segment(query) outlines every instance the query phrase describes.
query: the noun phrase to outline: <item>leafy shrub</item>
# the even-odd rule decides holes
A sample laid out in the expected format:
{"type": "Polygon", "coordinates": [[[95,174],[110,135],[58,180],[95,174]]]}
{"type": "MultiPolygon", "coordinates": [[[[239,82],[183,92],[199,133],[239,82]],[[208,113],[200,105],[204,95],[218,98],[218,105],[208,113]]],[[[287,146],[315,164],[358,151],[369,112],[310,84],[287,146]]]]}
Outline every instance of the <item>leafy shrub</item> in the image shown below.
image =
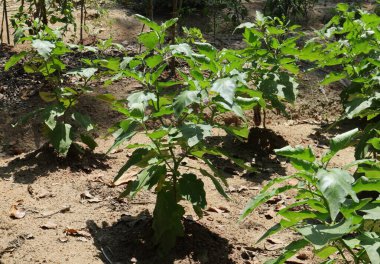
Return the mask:
{"type": "Polygon", "coordinates": [[[380,72],[379,68],[380,44],[380,31],[378,26],[380,23],[380,17],[375,14],[358,9],[352,9],[348,4],[339,4],[337,7],[338,14],[332,18],[322,31],[321,36],[323,41],[322,45],[310,43],[306,46],[308,50],[314,49],[316,54],[320,54],[316,60],[318,67],[323,67],[327,68],[331,71],[321,83],[325,85],[345,79],[349,80],[341,95],[342,102],[345,110],[342,118],[354,119],[352,118],[365,118],[368,122],[368,127],[363,131],[362,139],[358,145],[356,151],[356,159],[366,158],[372,152],[379,152],[367,141],[371,138],[377,135],[375,130],[380,128],[379,115],[380,117],[380,72]]]}
{"type": "Polygon", "coordinates": [[[63,26],[60,28],[61,32],[67,32],[69,24],[75,27],[74,8],[74,1],[68,0],[63,1],[59,0],[48,1],[42,0],[17,0],[21,2],[17,13],[12,16],[11,22],[15,31],[14,34],[16,44],[23,36],[27,35],[27,31],[30,35],[34,35],[43,30],[49,24],[63,23],[63,26]]]}
{"type": "Polygon", "coordinates": [[[31,118],[40,117],[44,128],[44,134],[59,154],[66,156],[71,146],[75,146],[81,149],[75,142],[77,131],[81,141],[93,150],[97,145],[89,132],[94,129],[94,125],[88,116],[74,110],[76,105],[79,101],[80,97],[91,92],[91,89],[88,84],[98,70],[90,67],[76,70],[68,71],[66,64],[62,61],[62,57],[67,54],[72,52],[69,46],[62,41],[58,33],[45,26],[44,31],[40,31],[36,36],[23,37],[22,41],[31,41],[32,51],[24,51],[11,57],[4,67],[6,71],[18,63],[23,61],[23,67],[25,72],[31,74],[39,74],[45,78],[48,82],[50,87],[53,87],[52,91],[40,91],[40,98],[48,104],[48,106],[37,109],[24,117],[19,123],[21,125],[31,118]],[[64,84],[64,80],[65,76],[74,76],[78,79],[76,87],[69,87],[64,84]]]}
{"type": "MultiPolygon", "coordinates": [[[[115,178],[116,182],[127,182],[127,186],[122,196],[134,197],[141,189],[153,189],[157,195],[153,224],[154,240],[161,252],[165,253],[173,247],[177,236],[183,235],[183,226],[181,221],[185,211],[179,201],[187,201],[191,203],[196,214],[200,217],[207,203],[203,182],[198,176],[202,175],[211,179],[220,194],[228,199],[223,187],[227,182],[209,160],[209,155],[227,157],[226,153],[216,148],[206,145],[206,138],[212,135],[212,128],[225,128],[224,124],[219,124],[214,120],[220,113],[232,111],[244,120],[243,113],[236,96],[246,89],[244,77],[238,70],[243,63],[237,55],[227,50],[219,52],[209,43],[195,43],[195,51],[190,45],[183,43],[168,46],[164,43],[166,30],[175,23],[175,18],[160,25],[142,16],[136,17],[152,30],[141,33],[138,38],[139,42],[144,45],[146,51],[133,57],[125,57],[120,64],[120,70],[116,71],[114,79],[124,76],[137,80],[144,89],[134,92],[128,96],[127,100],[115,101],[112,106],[126,117],[119,124],[119,128],[115,133],[116,139],[112,149],[129,140],[141,130],[150,142],[127,146],[135,150],[115,178]],[[180,78],[176,80],[167,80],[168,61],[173,57],[188,64],[189,70],[177,68],[180,78]],[[191,167],[186,160],[188,156],[203,161],[211,169],[191,167]],[[122,178],[133,165],[141,168],[136,178],[132,177],[122,178]],[[159,127],[152,131],[148,125],[158,123],[159,127]]],[[[245,127],[228,130],[241,136],[248,134],[245,127]]],[[[235,158],[231,159],[248,170],[252,170],[251,166],[245,166],[243,162],[235,158]]]]}
{"type": "MultiPolygon", "coordinates": [[[[248,47],[241,53],[244,58],[245,64],[245,68],[248,78],[256,93],[259,93],[262,98],[257,106],[264,109],[276,109],[287,117],[286,106],[283,102],[294,103],[298,93],[298,84],[293,76],[299,74],[299,69],[297,65],[298,58],[297,53],[297,40],[302,36],[297,30],[299,26],[291,26],[280,19],[276,18],[264,17],[261,13],[257,12],[255,23],[248,22],[241,25],[236,29],[244,28],[243,38],[248,47]]],[[[256,125],[260,125],[262,119],[255,115],[255,121],[256,125]]]]}
{"type": "Polygon", "coordinates": [[[298,20],[305,19],[310,11],[318,0],[267,0],[264,7],[264,14],[268,16],[281,17],[286,17],[289,19],[294,19],[298,20]]]}
{"type": "Polygon", "coordinates": [[[344,261],[348,264],[347,254],[357,263],[379,263],[380,259],[379,241],[378,212],[379,200],[375,198],[359,198],[361,193],[368,191],[375,192],[377,197],[379,193],[380,162],[375,160],[359,160],[340,168],[330,168],[329,163],[334,156],[341,150],[352,144],[357,136],[359,130],[355,129],[337,136],[330,141],[330,149],[318,160],[310,147],[305,148],[300,146],[293,148],[288,146],[282,149],[276,150],[276,154],[289,158],[291,163],[297,171],[294,175],[278,178],[269,182],[253,200],[248,204],[241,217],[243,219],[253,210],[274,196],[290,190],[296,190],[295,202],[278,212],[282,219],[279,223],[268,230],[259,240],[260,241],[284,229],[291,229],[298,233],[302,238],[289,244],[282,255],[269,263],[283,263],[301,249],[309,245],[313,246],[315,254],[327,263],[332,263],[333,258],[328,258],[335,253],[339,253],[344,261]],[[348,169],[357,165],[357,172],[363,173],[363,176],[354,176],[348,169]],[[296,185],[280,184],[290,179],[296,179],[300,182],[296,185]]]}

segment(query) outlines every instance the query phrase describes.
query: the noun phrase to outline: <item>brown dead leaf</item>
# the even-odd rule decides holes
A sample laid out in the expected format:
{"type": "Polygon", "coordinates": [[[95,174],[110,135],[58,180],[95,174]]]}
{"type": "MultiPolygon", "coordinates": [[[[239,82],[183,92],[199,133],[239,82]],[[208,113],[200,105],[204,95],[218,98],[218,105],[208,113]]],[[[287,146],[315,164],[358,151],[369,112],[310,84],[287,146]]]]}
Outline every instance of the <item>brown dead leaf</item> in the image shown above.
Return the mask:
{"type": "Polygon", "coordinates": [[[218,208],[224,212],[225,213],[229,213],[230,211],[230,209],[224,206],[219,206],[218,208]]]}
{"type": "Polygon", "coordinates": [[[268,238],[267,241],[272,244],[283,244],[283,241],[279,239],[273,238],[268,238]]]}
{"type": "Polygon", "coordinates": [[[55,222],[50,222],[50,221],[46,223],[41,226],[42,229],[55,229],[57,228],[57,224],[53,223],[55,222]]]}
{"type": "Polygon", "coordinates": [[[35,192],[33,187],[30,185],[28,185],[27,189],[29,194],[32,196],[34,196],[35,192]]]}
{"type": "Polygon", "coordinates": [[[91,234],[89,232],[81,230],[79,230],[71,228],[66,228],[63,232],[68,236],[84,237],[89,238],[91,237],[91,234]]]}
{"type": "Polygon", "coordinates": [[[87,190],[79,196],[83,199],[92,199],[95,197],[87,190]]]}
{"type": "Polygon", "coordinates": [[[114,182],[113,181],[114,186],[118,186],[122,185],[127,184],[135,179],[135,176],[138,174],[139,170],[135,168],[130,170],[119,178],[119,179],[114,182]]]}
{"type": "Polygon", "coordinates": [[[103,200],[97,197],[95,197],[93,198],[88,200],[89,203],[99,203],[103,201],[103,200]]]}
{"type": "Polygon", "coordinates": [[[10,211],[10,217],[16,219],[20,219],[24,218],[26,214],[26,210],[22,208],[20,208],[21,203],[17,203],[19,204],[12,205],[10,211]]]}
{"type": "Polygon", "coordinates": [[[208,207],[206,211],[211,212],[218,213],[219,214],[223,213],[223,210],[220,209],[215,207],[208,207]]]}
{"type": "Polygon", "coordinates": [[[266,250],[271,251],[275,251],[280,249],[284,247],[283,246],[282,244],[274,244],[266,243],[264,246],[266,250]]]}
{"type": "Polygon", "coordinates": [[[62,243],[64,243],[68,242],[68,238],[65,236],[63,237],[58,238],[58,241],[62,243]]]}

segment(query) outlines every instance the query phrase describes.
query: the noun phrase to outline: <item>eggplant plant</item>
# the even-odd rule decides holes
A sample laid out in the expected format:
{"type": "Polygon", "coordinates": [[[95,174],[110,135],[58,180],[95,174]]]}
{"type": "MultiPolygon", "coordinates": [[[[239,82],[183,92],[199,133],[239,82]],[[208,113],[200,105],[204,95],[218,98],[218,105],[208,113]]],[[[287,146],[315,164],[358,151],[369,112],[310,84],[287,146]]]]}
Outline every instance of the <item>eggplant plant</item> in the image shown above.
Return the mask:
{"type": "Polygon", "coordinates": [[[42,120],[44,135],[59,154],[65,157],[72,146],[82,149],[75,141],[79,132],[78,138],[91,149],[93,150],[97,145],[90,133],[95,127],[89,116],[74,110],[79,101],[80,97],[93,91],[88,84],[95,76],[98,69],[89,67],[72,70],[67,70],[67,65],[63,62],[62,57],[72,51],[69,46],[61,40],[59,33],[45,26],[45,30],[34,36],[23,37],[23,41],[31,41],[32,50],[28,51],[23,51],[12,56],[5,65],[5,70],[7,71],[17,64],[22,63],[25,72],[31,74],[38,74],[47,80],[49,91],[39,91],[40,98],[48,105],[46,107],[42,107],[28,114],[18,122],[19,125],[23,124],[30,119],[38,117],[42,120]],[[73,75],[77,80],[76,85],[72,86],[66,85],[64,80],[73,75]]]}
{"type": "MultiPolygon", "coordinates": [[[[182,220],[185,210],[181,202],[186,201],[191,204],[196,214],[201,218],[207,203],[204,184],[200,176],[210,178],[219,193],[228,200],[228,196],[224,189],[227,184],[226,180],[210,160],[210,156],[228,157],[225,152],[207,144],[207,138],[213,135],[213,129],[220,128],[214,120],[215,115],[222,111],[232,110],[242,118],[243,113],[237,102],[237,91],[245,86],[244,74],[239,74],[228,62],[230,53],[218,53],[216,49],[207,43],[198,43],[196,52],[187,44],[166,45],[164,41],[167,29],[176,24],[176,19],[169,20],[160,25],[142,16],[136,17],[152,30],[141,33],[137,38],[144,47],[144,52],[133,57],[125,57],[120,64],[120,69],[113,79],[123,76],[133,78],[141,84],[142,89],[129,94],[126,100],[113,101],[113,107],[125,116],[114,133],[116,139],[110,150],[120,146],[124,142],[128,142],[138,133],[144,134],[148,142],[128,146],[133,152],[115,178],[116,183],[128,182],[122,196],[134,197],[141,189],[153,190],[157,195],[153,218],[154,241],[161,253],[167,253],[174,245],[177,237],[184,234],[182,220]],[[188,63],[189,72],[184,73],[185,69],[177,68],[178,78],[169,80],[168,65],[173,58],[180,63],[188,63]],[[203,161],[207,166],[195,166],[188,162],[189,158],[203,161]],[[139,171],[136,177],[124,176],[133,167],[138,167],[139,171]],[[209,72],[210,77],[206,78],[202,70],[209,72]],[[218,61],[217,56],[221,56],[218,61]]],[[[248,170],[254,170],[239,159],[229,158],[248,170]]],[[[103,95],[108,99],[112,97],[103,95]]]]}
{"type": "Polygon", "coordinates": [[[276,150],[276,154],[288,158],[293,166],[297,171],[294,175],[277,178],[269,182],[261,191],[245,208],[241,216],[241,220],[245,218],[256,208],[278,194],[292,190],[296,192],[295,202],[282,209],[277,213],[282,217],[281,221],[268,230],[258,241],[258,242],[285,229],[291,229],[302,237],[286,246],[282,255],[276,259],[266,263],[283,263],[303,248],[309,245],[313,247],[315,255],[322,259],[323,263],[334,263],[339,259],[345,263],[379,263],[380,259],[379,232],[379,189],[380,161],[371,159],[357,160],[341,168],[330,166],[331,159],[340,151],[355,143],[359,133],[358,129],[354,129],[331,139],[329,149],[318,159],[310,147],[295,146],[294,148],[290,146],[276,150]],[[293,185],[285,184],[288,179],[297,179],[299,184],[293,185]],[[362,192],[371,192],[376,194],[372,197],[362,198],[362,192]],[[351,172],[353,167],[357,167],[355,174],[351,172]]]}

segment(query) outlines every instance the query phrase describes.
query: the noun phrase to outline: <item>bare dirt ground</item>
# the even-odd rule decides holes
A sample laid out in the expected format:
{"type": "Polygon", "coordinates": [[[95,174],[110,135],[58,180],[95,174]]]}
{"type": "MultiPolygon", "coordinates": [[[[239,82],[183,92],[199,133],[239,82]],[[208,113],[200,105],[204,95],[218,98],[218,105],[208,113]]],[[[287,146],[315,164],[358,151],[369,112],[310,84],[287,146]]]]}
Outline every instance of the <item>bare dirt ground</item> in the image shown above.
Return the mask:
{"type": "MultiPolygon", "coordinates": [[[[45,142],[39,137],[39,126],[33,123],[17,129],[10,126],[19,118],[41,104],[37,94],[42,85],[39,80],[17,74],[20,69],[5,73],[0,70],[0,95],[4,102],[0,107],[0,194],[2,198],[0,205],[0,263],[113,263],[263,263],[266,259],[280,255],[282,248],[298,237],[290,232],[285,232],[257,244],[257,239],[279,220],[275,212],[292,202],[292,194],[282,195],[268,202],[242,222],[238,221],[239,215],[249,199],[256,195],[269,179],[294,172],[290,166],[273,155],[262,156],[256,144],[236,142],[216,131],[209,144],[219,144],[238,157],[250,162],[254,157],[258,172],[253,174],[248,174],[225,162],[216,162],[217,166],[226,173],[231,201],[223,199],[208,180],[204,178],[208,204],[204,218],[198,219],[188,206],[185,220],[186,236],[179,239],[176,247],[166,260],[158,260],[150,240],[152,232],[150,226],[156,195],[146,191],[141,193],[133,200],[117,198],[123,187],[112,187],[112,181],[118,170],[127,160],[130,153],[126,150],[117,151],[108,155],[104,154],[112,143],[112,139],[104,137],[108,128],[121,118],[118,114],[110,110],[107,104],[96,100],[95,95],[107,91],[122,99],[137,88],[135,82],[124,80],[107,87],[97,86],[94,95],[88,97],[80,104],[82,111],[89,113],[99,128],[97,141],[99,145],[94,154],[88,154],[68,160],[58,159],[49,148],[38,149],[45,142]],[[20,219],[10,218],[10,212],[26,215],[20,219]]],[[[299,99],[294,106],[289,106],[291,121],[269,112],[267,121],[268,134],[283,138],[290,145],[311,145],[318,154],[326,151],[327,139],[345,129],[343,128],[325,132],[327,125],[336,120],[341,110],[339,102],[340,86],[319,87],[318,82],[323,76],[323,72],[300,76],[301,82],[299,99]]],[[[108,22],[103,22],[104,31],[98,37],[107,37],[108,32],[116,32],[114,39],[132,47],[141,27],[124,9],[108,12],[108,22]]],[[[317,263],[310,250],[304,250],[288,263],[317,263]]],[[[338,166],[353,159],[353,149],[348,149],[338,154],[332,164],[338,166]]],[[[13,50],[1,49],[0,68],[13,50]]],[[[140,142],[146,139],[139,134],[134,140],[140,142]]],[[[204,166],[200,163],[193,166],[204,166]]]]}

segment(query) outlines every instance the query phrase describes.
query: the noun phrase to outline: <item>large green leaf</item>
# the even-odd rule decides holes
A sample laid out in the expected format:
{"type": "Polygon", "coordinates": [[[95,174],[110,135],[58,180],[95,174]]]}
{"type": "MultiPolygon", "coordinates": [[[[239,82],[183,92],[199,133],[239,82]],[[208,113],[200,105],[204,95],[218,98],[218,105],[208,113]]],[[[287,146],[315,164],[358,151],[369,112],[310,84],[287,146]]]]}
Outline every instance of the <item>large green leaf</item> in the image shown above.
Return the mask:
{"type": "Polygon", "coordinates": [[[137,179],[129,183],[126,189],[121,195],[121,196],[125,196],[129,195],[133,198],[141,189],[146,188],[150,189],[151,188],[158,183],[161,178],[166,176],[166,171],[167,173],[166,167],[163,165],[154,165],[148,167],[144,169],[137,175],[137,179]]]}
{"type": "Polygon", "coordinates": [[[114,180],[115,181],[116,181],[131,167],[137,164],[143,160],[145,156],[148,156],[148,152],[149,153],[152,151],[146,148],[138,148],[133,152],[131,156],[126,163],[119,171],[117,175],[114,180]]]}
{"type": "Polygon", "coordinates": [[[82,114],[78,112],[74,112],[72,115],[72,119],[76,121],[84,128],[88,131],[94,129],[94,125],[91,120],[89,116],[85,115],[82,114]]]}
{"type": "Polygon", "coordinates": [[[321,225],[307,225],[303,227],[297,228],[298,232],[302,234],[304,238],[311,242],[316,249],[320,249],[327,245],[331,241],[339,239],[355,230],[359,226],[353,225],[351,221],[344,221],[332,226],[325,225],[319,224],[321,225]]]}
{"type": "Polygon", "coordinates": [[[141,22],[150,28],[156,31],[160,31],[161,29],[161,27],[156,23],[148,18],[138,14],[136,14],[135,17],[141,22]]]}
{"type": "Polygon", "coordinates": [[[271,191],[268,191],[262,192],[254,198],[247,204],[242,213],[239,220],[243,220],[245,218],[254,210],[259,206],[267,201],[274,196],[291,189],[295,187],[293,186],[287,185],[289,186],[280,187],[275,189],[271,191]]]}
{"type": "Polygon", "coordinates": [[[211,131],[212,127],[210,125],[192,124],[188,124],[181,126],[179,129],[182,134],[183,138],[186,140],[189,147],[192,147],[196,145],[207,137],[211,136],[211,131]]]}
{"type": "Polygon", "coordinates": [[[179,179],[178,183],[180,194],[187,200],[193,204],[195,212],[201,217],[202,215],[202,211],[197,208],[205,209],[206,205],[206,194],[204,188],[204,183],[199,178],[198,180],[195,174],[190,173],[188,174],[183,174],[181,178],[179,179]]]}
{"type": "Polygon", "coordinates": [[[148,67],[152,69],[156,67],[158,65],[163,61],[163,57],[161,55],[157,54],[152,56],[151,56],[145,59],[145,62],[148,67]]]}
{"type": "Polygon", "coordinates": [[[306,148],[305,148],[301,146],[297,146],[294,148],[291,147],[291,146],[287,146],[281,149],[277,149],[275,150],[276,154],[282,156],[286,157],[293,158],[310,162],[314,162],[315,160],[315,156],[313,152],[310,147],[306,148]]]}
{"type": "Polygon", "coordinates": [[[151,50],[155,48],[159,43],[160,41],[160,39],[157,33],[153,31],[149,31],[151,32],[147,32],[141,33],[138,37],[138,41],[144,45],[147,49],[151,50]]]}
{"type": "Polygon", "coordinates": [[[237,87],[236,80],[231,78],[223,78],[215,81],[212,86],[211,90],[218,93],[225,101],[232,105],[234,101],[235,97],[235,91],[237,87]]]}
{"type": "Polygon", "coordinates": [[[25,51],[23,51],[14,55],[7,61],[5,65],[4,70],[7,71],[21,60],[27,55],[27,52],[25,51]]]}
{"type": "Polygon", "coordinates": [[[360,241],[360,245],[366,250],[368,257],[370,260],[372,264],[376,264],[380,263],[380,239],[378,234],[373,232],[368,232],[361,234],[358,238],[360,241]]]}
{"type": "Polygon", "coordinates": [[[221,195],[227,199],[230,199],[226,192],[225,191],[223,187],[217,178],[211,174],[207,171],[203,169],[200,169],[200,171],[204,176],[209,177],[212,181],[216,189],[221,195]]]}
{"type": "Polygon", "coordinates": [[[57,151],[60,155],[66,156],[69,150],[72,143],[72,137],[71,124],[57,123],[53,130],[50,133],[50,141],[53,146],[57,151]]]}
{"type": "Polygon", "coordinates": [[[285,251],[281,256],[273,260],[267,261],[266,260],[265,264],[282,264],[286,262],[286,260],[287,260],[297,253],[300,250],[305,247],[310,243],[304,239],[299,239],[301,240],[294,241],[287,246],[286,245],[285,251]]]}
{"type": "Polygon", "coordinates": [[[176,116],[180,116],[184,109],[188,106],[194,103],[200,103],[199,91],[188,91],[184,90],[186,91],[181,92],[175,99],[173,104],[174,112],[176,116]]]}
{"type": "Polygon", "coordinates": [[[154,241],[158,246],[161,251],[166,255],[169,251],[175,244],[177,236],[183,236],[184,232],[183,226],[181,220],[185,212],[184,208],[177,203],[173,190],[169,190],[163,189],[157,195],[156,205],[153,214],[153,219],[154,241]]]}
{"type": "Polygon", "coordinates": [[[360,131],[357,129],[353,129],[353,130],[346,132],[335,137],[330,140],[330,150],[323,156],[322,161],[323,163],[327,162],[339,151],[347,147],[353,143],[353,140],[358,133],[360,131]]]}
{"type": "Polygon", "coordinates": [[[336,169],[326,170],[322,169],[318,171],[316,176],[319,180],[318,187],[321,192],[326,200],[329,206],[330,212],[331,217],[334,222],[339,212],[342,203],[345,201],[347,196],[350,195],[355,202],[359,202],[355,192],[352,188],[352,184],[354,183],[354,177],[346,171],[340,169],[336,169]]]}
{"type": "Polygon", "coordinates": [[[113,144],[107,152],[108,155],[113,149],[114,149],[121,145],[121,144],[127,140],[131,139],[137,132],[136,129],[138,127],[139,123],[131,120],[125,120],[121,122],[120,125],[121,128],[114,133],[115,139],[115,140],[113,144]]]}
{"type": "Polygon", "coordinates": [[[215,59],[215,58],[217,54],[217,49],[210,44],[208,43],[198,42],[196,42],[194,43],[200,53],[207,56],[207,57],[211,59],[215,59]]]}
{"type": "Polygon", "coordinates": [[[38,53],[40,55],[46,60],[49,58],[51,53],[55,46],[56,45],[51,42],[47,41],[38,39],[32,41],[32,46],[38,53]]]}

